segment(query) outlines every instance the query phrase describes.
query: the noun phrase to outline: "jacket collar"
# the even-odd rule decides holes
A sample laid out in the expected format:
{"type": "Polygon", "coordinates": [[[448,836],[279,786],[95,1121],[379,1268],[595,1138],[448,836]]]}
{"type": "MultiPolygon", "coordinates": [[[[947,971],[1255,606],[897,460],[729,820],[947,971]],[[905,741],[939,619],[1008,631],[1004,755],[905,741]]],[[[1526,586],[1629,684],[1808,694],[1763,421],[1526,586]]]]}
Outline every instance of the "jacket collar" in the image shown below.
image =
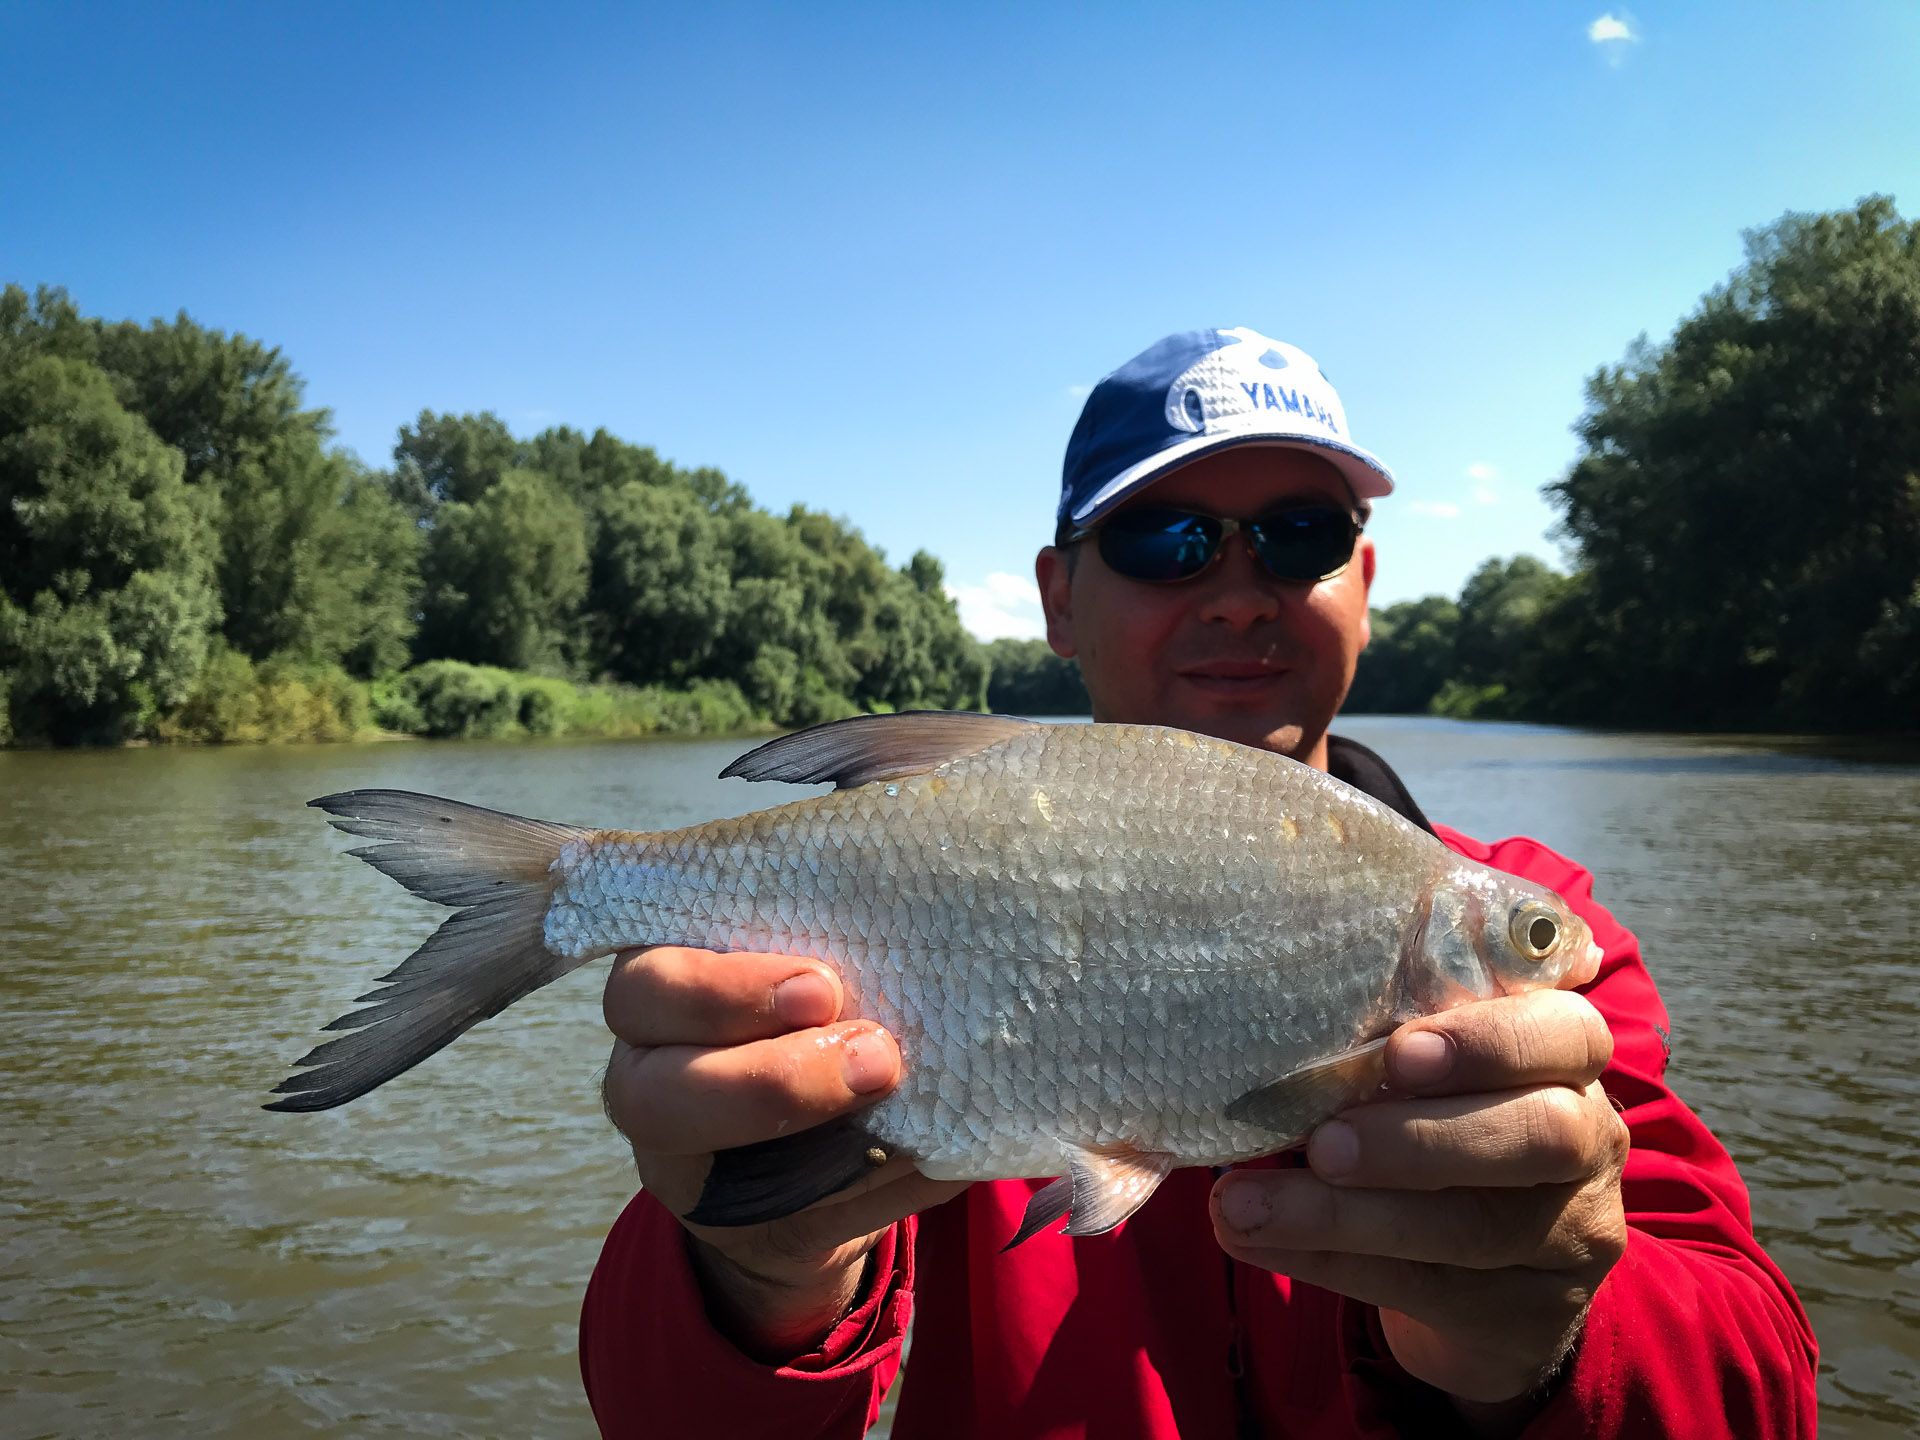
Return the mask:
{"type": "Polygon", "coordinates": [[[1430,834],[1435,833],[1434,828],[1395,771],[1373,750],[1346,737],[1328,734],[1328,770],[1330,774],[1386,806],[1430,834]]]}

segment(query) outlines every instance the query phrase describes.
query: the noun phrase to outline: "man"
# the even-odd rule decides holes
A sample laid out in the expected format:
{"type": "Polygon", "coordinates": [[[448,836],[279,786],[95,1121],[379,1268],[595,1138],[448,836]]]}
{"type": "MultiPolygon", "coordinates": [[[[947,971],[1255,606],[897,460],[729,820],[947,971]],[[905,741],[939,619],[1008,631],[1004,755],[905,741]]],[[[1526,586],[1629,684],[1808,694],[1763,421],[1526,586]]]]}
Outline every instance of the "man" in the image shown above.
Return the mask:
{"type": "Polygon", "coordinates": [[[733,1231],[683,1226],[713,1151],[787,1133],[871,1103],[898,1082],[899,1050],[872,1023],[840,1021],[841,987],[829,967],[794,958],[656,949],[620,957],[606,989],[606,1018],[617,1038],[605,1085],[609,1114],[633,1144],[644,1188],[611,1233],[582,1313],[582,1374],[606,1434],[859,1435],[877,1413],[912,1316],[916,1346],[896,1415],[896,1436],[1468,1435],[1811,1435],[1814,1340],[1793,1292],[1753,1239],[1744,1189],[1723,1149],[1663,1084],[1665,1015],[1632,937],[1592,900],[1587,872],[1527,839],[1485,845],[1427,821],[1383,760],[1328,733],[1366,641],[1375,549],[1361,531],[1371,502],[1393,488],[1386,467],[1351,441],[1340,400],[1307,354],[1245,329],[1172,335],[1106,378],[1089,398],[1067,452],[1056,542],[1036,562],[1052,647],[1080,661],[1097,719],[1174,725],[1286,754],[1357,785],[1465,855],[1554,887],[1590,925],[1606,959],[1584,993],[1547,992],[1480,1002],[1401,1026],[1387,1047],[1391,1094],[1320,1127],[1304,1150],[1226,1172],[1177,1171],[1129,1222],[1105,1238],[1042,1235],[1003,1254],[1035,1185],[1018,1181],[961,1186],[905,1175],[768,1225],[733,1231]]]}

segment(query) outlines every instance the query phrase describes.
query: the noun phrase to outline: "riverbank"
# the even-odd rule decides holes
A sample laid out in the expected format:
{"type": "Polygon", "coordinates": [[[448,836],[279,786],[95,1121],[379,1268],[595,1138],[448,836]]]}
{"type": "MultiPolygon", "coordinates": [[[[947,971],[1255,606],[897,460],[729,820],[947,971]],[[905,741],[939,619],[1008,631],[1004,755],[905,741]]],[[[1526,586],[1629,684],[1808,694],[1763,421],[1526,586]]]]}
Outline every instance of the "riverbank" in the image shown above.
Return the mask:
{"type": "MultiPolygon", "coordinates": [[[[730,681],[699,681],[685,687],[584,684],[549,676],[446,660],[431,661],[377,681],[357,680],[338,667],[277,660],[256,664],[237,652],[223,651],[210,658],[187,697],[176,707],[144,713],[126,736],[103,737],[103,743],[201,745],[376,741],[403,738],[565,738],[632,739],[663,735],[726,735],[771,731],[775,725],[730,681]]],[[[39,748],[6,732],[4,696],[0,696],[0,747],[39,748]]]]}

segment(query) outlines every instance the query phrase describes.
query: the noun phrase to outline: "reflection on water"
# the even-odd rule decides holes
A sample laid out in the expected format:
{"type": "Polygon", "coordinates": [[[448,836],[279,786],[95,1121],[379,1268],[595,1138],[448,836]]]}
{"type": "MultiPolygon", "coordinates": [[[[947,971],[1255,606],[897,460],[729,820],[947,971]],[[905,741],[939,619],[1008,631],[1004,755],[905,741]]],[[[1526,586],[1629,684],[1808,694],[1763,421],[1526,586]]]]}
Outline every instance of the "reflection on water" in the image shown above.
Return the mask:
{"type": "MultiPolygon", "coordinates": [[[[711,779],[740,745],[710,741],[590,745],[399,744],[373,747],[0,755],[0,952],[5,958],[0,1024],[0,1147],[0,1413],[10,1434],[591,1435],[573,1352],[579,1297],[602,1234],[631,1189],[630,1165],[599,1114],[595,1087],[606,1050],[593,971],[533,997],[413,1074],[344,1110],[309,1116],[266,1114],[256,1106],[325,1021],[424,935],[438,912],[354,863],[303,801],[334,789],[393,785],[586,824],[673,825],[770,802],[768,788],[711,779]]],[[[1674,1020],[1674,1081],[1741,1161],[1763,1238],[1808,1302],[1823,1344],[1823,1424],[1830,1435],[1900,1436],[1920,1428],[1920,1066],[1915,1065],[1920,768],[1910,753],[1365,718],[1343,727],[1393,760],[1430,814],[1485,837],[1525,830],[1593,867],[1600,897],[1639,933],[1674,1020]]]]}

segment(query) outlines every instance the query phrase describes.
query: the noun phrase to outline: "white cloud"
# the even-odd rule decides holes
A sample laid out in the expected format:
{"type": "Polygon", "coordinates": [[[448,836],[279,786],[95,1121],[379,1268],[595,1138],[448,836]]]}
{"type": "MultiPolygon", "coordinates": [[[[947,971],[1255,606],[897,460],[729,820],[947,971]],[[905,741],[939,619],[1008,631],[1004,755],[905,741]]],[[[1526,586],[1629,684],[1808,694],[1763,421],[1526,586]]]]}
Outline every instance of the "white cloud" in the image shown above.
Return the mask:
{"type": "Polygon", "coordinates": [[[1074,384],[1066,387],[1066,393],[1069,398],[1078,401],[1084,401],[1091,393],[1093,386],[1089,384],[1074,384]]]}
{"type": "Polygon", "coordinates": [[[1493,486],[1499,475],[1497,468],[1487,462],[1477,461],[1466,466],[1465,475],[1474,483],[1470,492],[1473,501],[1483,506],[1498,503],[1499,497],[1493,486]]]}
{"type": "Polygon", "coordinates": [[[1408,507],[1415,513],[1433,518],[1450,520],[1458,518],[1462,514],[1459,506],[1449,502],[1427,501],[1412,501],[1408,507]]]}
{"type": "Polygon", "coordinates": [[[1634,21],[1625,15],[1616,15],[1610,10],[1586,28],[1586,38],[1597,44],[1630,44],[1641,37],[1634,30],[1634,21]]]}
{"type": "Polygon", "coordinates": [[[1622,61],[1627,46],[1638,42],[1641,37],[1630,15],[1606,12],[1589,24],[1587,35],[1590,42],[1602,48],[1610,64],[1618,65],[1622,61]]]}
{"type": "Polygon", "coordinates": [[[949,584],[946,591],[956,602],[962,624],[980,640],[990,640],[1004,637],[1041,638],[1045,633],[1037,586],[1032,579],[1007,572],[989,572],[979,584],[949,584]]]}

